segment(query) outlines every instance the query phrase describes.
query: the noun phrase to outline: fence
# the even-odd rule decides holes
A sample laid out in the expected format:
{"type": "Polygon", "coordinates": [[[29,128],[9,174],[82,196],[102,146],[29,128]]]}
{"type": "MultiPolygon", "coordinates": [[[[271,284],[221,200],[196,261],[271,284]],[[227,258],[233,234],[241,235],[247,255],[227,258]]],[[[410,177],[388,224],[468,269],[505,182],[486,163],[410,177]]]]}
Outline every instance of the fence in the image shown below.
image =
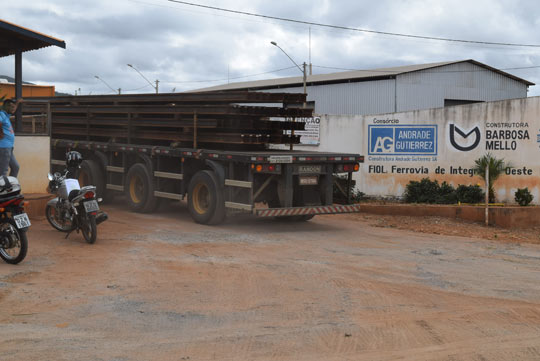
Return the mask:
{"type": "Polygon", "coordinates": [[[50,135],[51,123],[51,109],[49,101],[25,99],[21,105],[22,109],[22,129],[16,129],[16,135],[50,135]]]}

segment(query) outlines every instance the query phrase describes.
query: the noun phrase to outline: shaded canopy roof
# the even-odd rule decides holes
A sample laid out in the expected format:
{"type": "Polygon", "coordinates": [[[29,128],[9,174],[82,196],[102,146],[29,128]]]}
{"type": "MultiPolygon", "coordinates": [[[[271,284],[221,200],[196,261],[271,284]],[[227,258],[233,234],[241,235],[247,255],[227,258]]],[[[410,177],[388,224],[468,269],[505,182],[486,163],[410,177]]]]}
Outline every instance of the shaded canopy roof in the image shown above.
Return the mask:
{"type": "Polygon", "coordinates": [[[21,50],[22,52],[39,49],[50,46],[57,46],[63,48],[67,46],[63,40],[51,37],[32,30],[27,29],[0,19],[0,57],[3,57],[15,54],[17,50],[21,50]]]}

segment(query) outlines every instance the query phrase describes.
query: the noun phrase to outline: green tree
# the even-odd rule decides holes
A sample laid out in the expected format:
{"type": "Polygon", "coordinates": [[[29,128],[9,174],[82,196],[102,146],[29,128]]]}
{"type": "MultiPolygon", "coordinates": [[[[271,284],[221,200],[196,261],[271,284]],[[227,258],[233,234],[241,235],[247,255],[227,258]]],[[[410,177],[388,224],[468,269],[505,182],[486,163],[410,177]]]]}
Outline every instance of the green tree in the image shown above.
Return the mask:
{"type": "Polygon", "coordinates": [[[474,172],[478,175],[486,182],[486,167],[489,166],[489,202],[491,203],[495,202],[495,194],[493,188],[493,183],[497,180],[499,176],[505,172],[506,168],[511,167],[509,163],[505,162],[504,159],[499,159],[495,158],[492,154],[488,152],[488,153],[475,161],[474,172]]]}

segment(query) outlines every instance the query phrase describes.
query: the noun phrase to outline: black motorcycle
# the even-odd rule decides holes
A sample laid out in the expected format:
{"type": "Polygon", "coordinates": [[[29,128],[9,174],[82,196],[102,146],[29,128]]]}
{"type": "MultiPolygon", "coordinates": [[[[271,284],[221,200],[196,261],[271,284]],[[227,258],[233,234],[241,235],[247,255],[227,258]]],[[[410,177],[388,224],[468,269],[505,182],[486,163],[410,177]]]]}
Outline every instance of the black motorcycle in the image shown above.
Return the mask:
{"type": "Polygon", "coordinates": [[[28,242],[26,232],[31,224],[27,214],[24,212],[24,197],[20,192],[20,186],[18,180],[13,177],[2,176],[0,179],[0,257],[6,262],[10,264],[16,264],[20,262],[25,258],[28,248],[28,242]]]}

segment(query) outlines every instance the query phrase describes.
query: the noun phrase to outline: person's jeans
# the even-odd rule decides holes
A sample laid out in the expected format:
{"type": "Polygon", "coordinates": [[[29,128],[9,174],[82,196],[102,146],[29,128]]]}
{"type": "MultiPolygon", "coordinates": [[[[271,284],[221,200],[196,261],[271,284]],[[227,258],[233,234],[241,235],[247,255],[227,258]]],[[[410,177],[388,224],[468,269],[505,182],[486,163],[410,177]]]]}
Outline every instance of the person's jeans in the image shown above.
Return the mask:
{"type": "Polygon", "coordinates": [[[13,152],[13,148],[0,148],[0,175],[8,175],[8,170],[11,168],[9,175],[17,178],[20,167],[15,157],[13,152]]]}
{"type": "Polygon", "coordinates": [[[0,148],[0,175],[2,175],[7,176],[8,174],[10,159],[11,161],[12,148],[0,148]]]}
{"type": "Polygon", "coordinates": [[[15,157],[13,148],[12,147],[11,155],[9,163],[10,170],[10,174],[9,175],[13,177],[17,177],[19,172],[20,167],[18,162],[16,158],[15,157]]]}

